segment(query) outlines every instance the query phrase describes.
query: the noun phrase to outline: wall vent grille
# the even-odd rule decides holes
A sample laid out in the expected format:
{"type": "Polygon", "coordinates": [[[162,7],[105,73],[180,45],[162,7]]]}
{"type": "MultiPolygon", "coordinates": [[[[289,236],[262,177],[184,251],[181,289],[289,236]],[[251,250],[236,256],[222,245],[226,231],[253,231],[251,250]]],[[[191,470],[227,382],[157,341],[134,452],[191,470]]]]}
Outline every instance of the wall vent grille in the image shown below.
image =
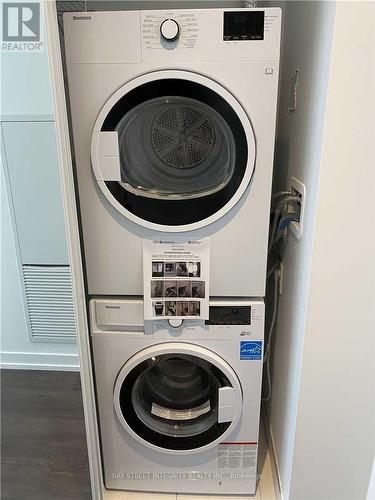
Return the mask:
{"type": "Polygon", "coordinates": [[[74,314],[74,310],[70,269],[69,266],[45,266],[23,265],[23,274],[25,289],[31,335],[32,340],[37,341],[46,341],[59,342],[64,341],[71,342],[76,340],[76,328],[74,314]]]}

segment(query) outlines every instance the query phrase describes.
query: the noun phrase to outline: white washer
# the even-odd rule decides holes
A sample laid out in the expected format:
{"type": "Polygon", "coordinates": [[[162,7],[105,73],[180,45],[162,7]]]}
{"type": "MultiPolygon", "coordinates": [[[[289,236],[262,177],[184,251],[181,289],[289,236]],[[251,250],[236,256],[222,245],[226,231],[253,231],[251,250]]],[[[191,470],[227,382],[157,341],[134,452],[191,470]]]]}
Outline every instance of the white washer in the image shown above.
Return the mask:
{"type": "Polygon", "coordinates": [[[279,61],[281,12],[278,8],[264,9],[228,9],[68,13],[64,15],[66,57],[80,208],[89,295],[142,295],[142,238],[158,239],[179,236],[185,239],[211,237],[210,292],[214,296],[264,297],[270,195],[272,175],[279,61]]]}
{"type": "Polygon", "coordinates": [[[256,489],[257,453],[262,370],[264,307],[263,301],[216,301],[210,303],[210,321],[185,320],[180,327],[171,327],[166,320],[143,323],[143,305],[141,300],[119,300],[91,299],[90,304],[91,330],[105,482],[106,488],[168,492],[231,494],[254,494],[256,489]]]}

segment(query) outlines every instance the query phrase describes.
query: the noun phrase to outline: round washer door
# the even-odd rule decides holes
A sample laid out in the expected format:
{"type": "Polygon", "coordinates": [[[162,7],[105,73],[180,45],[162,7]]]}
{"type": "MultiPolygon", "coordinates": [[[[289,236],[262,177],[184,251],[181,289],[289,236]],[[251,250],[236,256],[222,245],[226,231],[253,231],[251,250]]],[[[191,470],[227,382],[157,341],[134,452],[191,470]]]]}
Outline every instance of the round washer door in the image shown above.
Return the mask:
{"type": "Polygon", "coordinates": [[[200,346],[182,343],[165,343],[146,348],[130,358],[118,374],[114,390],[114,408],[121,426],[139,442],[150,448],[169,453],[185,454],[208,449],[216,445],[234,430],[242,412],[242,390],[236,374],[226,361],[214,353],[200,346]]]}
{"type": "Polygon", "coordinates": [[[173,232],[197,229],[206,226],[223,216],[240,200],[251,180],[254,169],[256,152],[254,133],[250,122],[243,108],[230,92],[209,78],[191,72],[176,70],[163,70],[140,76],[124,85],[109,99],[100,112],[94,127],[91,145],[91,161],[96,179],[101,190],[112,205],[127,218],[147,228],[173,232]]]}

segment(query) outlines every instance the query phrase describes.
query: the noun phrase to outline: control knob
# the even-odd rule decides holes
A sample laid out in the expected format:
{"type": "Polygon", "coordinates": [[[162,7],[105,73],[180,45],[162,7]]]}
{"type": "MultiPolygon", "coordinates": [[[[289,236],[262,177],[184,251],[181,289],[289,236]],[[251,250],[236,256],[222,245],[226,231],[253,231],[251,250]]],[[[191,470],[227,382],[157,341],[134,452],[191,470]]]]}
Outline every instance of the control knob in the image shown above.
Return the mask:
{"type": "Polygon", "coordinates": [[[168,322],[171,327],[176,328],[180,327],[182,325],[183,321],[184,320],[180,319],[174,318],[176,319],[169,319],[168,322]]]}
{"type": "Polygon", "coordinates": [[[172,42],[178,39],[180,32],[179,24],[173,19],[166,19],[161,23],[160,28],[160,32],[163,39],[169,42],[172,42]]]}

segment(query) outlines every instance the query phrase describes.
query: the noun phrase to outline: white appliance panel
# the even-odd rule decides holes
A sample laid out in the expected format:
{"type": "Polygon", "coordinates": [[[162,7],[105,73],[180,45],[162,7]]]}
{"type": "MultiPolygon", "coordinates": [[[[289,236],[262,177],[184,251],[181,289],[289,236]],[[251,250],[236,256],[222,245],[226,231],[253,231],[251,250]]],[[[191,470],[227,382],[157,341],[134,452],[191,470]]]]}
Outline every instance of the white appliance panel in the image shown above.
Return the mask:
{"type": "MultiPolygon", "coordinates": [[[[97,299],[90,301],[91,328],[100,422],[106,488],[190,493],[255,494],[256,457],[258,438],[261,383],[263,359],[251,360],[240,359],[240,342],[253,341],[263,342],[264,316],[264,301],[218,301],[210,303],[211,307],[251,307],[251,325],[207,325],[203,322],[186,322],[178,330],[168,326],[168,321],[162,321],[153,329],[146,325],[144,332],[127,331],[126,320],[128,309],[132,310],[132,301],[97,299]],[[178,345],[184,346],[188,345],[193,349],[212,352],[212,356],[218,356],[232,368],[241,385],[242,391],[242,406],[238,422],[223,443],[203,451],[197,450],[193,453],[176,453],[153,449],[141,443],[123,429],[115,413],[113,396],[115,384],[119,373],[128,360],[150,348],[156,351],[167,344],[173,343],[178,353],[178,345]],[[123,329],[106,330],[96,324],[97,307],[111,306],[123,304],[122,313],[114,312],[120,324],[123,315],[123,329]],[[238,454],[238,460],[229,465],[225,460],[226,447],[231,447],[231,453],[238,454]]],[[[220,322],[224,316],[215,316],[220,322]]]]}
{"type": "MultiPolygon", "coordinates": [[[[228,63],[192,64],[175,64],[171,67],[197,72],[213,79],[230,90],[247,112],[255,133],[257,153],[255,169],[249,188],[238,204],[225,217],[207,227],[185,235],[189,237],[201,238],[211,236],[211,296],[263,296],[265,291],[265,273],[267,256],[268,218],[270,198],[277,96],[278,63],[274,62],[274,75],[265,75],[266,63],[231,63],[228,71],[228,63]]],[[[75,140],[75,153],[87,272],[89,294],[142,295],[142,237],[158,238],[158,233],[138,226],[119,214],[101,194],[93,175],[90,162],[91,133],[99,111],[115,90],[132,78],[145,73],[147,69],[154,71],[164,68],[161,64],[145,65],[117,65],[107,64],[104,71],[101,65],[68,65],[71,107],[73,114],[73,129],[75,140]],[[90,96],[82,96],[84,88],[90,88],[90,96]],[[79,113],[74,113],[74,109],[79,109],[79,113]],[[124,255],[131,256],[131,261],[124,255]]]]}

